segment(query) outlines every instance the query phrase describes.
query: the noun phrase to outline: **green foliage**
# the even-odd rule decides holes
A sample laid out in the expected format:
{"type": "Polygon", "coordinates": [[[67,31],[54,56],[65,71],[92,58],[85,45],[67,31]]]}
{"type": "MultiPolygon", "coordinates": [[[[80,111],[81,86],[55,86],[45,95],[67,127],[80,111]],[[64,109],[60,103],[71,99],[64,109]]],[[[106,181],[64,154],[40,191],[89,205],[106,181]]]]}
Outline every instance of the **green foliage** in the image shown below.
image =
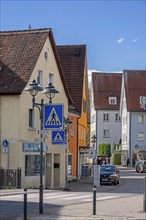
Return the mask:
{"type": "Polygon", "coordinates": [[[110,144],[108,144],[102,143],[104,144],[99,144],[98,149],[98,155],[101,156],[110,157],[111,155],[111,148],[110,144]]]}
{"type": "Polygon", "coordinates": [[[121,152],[119,151],[115,151],[113,154],[113,164],[117,165],[121,165],[121,152]]]}

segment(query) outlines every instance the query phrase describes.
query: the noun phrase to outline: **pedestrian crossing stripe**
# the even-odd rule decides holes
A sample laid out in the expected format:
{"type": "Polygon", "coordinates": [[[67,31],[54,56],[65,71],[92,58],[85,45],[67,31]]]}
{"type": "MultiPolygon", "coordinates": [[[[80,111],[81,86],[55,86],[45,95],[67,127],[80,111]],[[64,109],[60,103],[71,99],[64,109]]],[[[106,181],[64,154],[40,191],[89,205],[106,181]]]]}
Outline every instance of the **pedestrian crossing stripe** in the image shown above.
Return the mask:
{"type": "Polygon", "coordinates": [[[64,144],[65,142],[65,137],[64,130],[59,130],[57,131],[52,131],[52,144],[64,144]]]}
{"type": "Polygon", "coordinates": [[[45,104],[44,107],[43,113],[44,111],[43,117],[44,115],[43,120],[43,129],[62,129],[63,125],[63,112],[64,108],[63,104],[45,104]]]}
{"type": "Polygon", "coordinates": [[[52,111],[51,111],[49,116],[46,122],[46,125],[61,125],[61,123],[57,114],[55,108],[52,108],[52,111]]]}

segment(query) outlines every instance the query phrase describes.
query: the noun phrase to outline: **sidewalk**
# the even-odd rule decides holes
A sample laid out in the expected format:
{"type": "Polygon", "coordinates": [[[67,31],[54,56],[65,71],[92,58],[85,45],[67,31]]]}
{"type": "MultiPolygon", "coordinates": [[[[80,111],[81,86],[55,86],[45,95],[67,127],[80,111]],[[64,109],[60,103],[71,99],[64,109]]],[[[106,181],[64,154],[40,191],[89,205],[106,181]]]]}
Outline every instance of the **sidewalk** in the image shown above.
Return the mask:
{"type": "MultiPolygon", "coordinates": [[[[96,215],[93,215],[93,205],[90,203],[86,203],[71,205],[63,207],[58,211],[58,210],[54,208],[46,210],[44,210],[44,214],[42,216],[41,214],[33,213],[28,216],[28,220],[93,220],[124,220],[141,220],[139,219],[144,220],[146,219],[146,215],[143,211],[143,196],[131,196],[131,197],[116,199],[111,200],[97,201],[96,204],[96,215]]],[[[23,220],[23,218],[18,218],[18,220],[23,220]]]]}

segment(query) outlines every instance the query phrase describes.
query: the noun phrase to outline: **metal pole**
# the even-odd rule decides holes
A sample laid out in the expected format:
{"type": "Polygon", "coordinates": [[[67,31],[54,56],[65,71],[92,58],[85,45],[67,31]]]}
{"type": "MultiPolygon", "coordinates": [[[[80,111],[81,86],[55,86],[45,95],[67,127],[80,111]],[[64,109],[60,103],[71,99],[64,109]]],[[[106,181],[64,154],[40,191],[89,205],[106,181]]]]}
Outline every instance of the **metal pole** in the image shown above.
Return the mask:
{"type": "Polygon", "coordinates": [[[25,187],[24,192],[24,216],[23,220],[27,220],[27,189],[25,187]]]}
{"type": "Polygon", "coordinates": [[[96,215],[96,185],[94,185],[93,188],[93,215],[96,215]]]}
{"type": "MultiPolygon", "coordinates": [[[[42,214],[43,214],[43,142],[41,141],[40,152],[40,182],[39,191],[40,189],[39,198],[39,213],[42,214]]],[[[41,101],[41,106],[40,119],[41,123],[40,124],[40,130],[43,130],[43,106],[44,108],[43,98],[41,101]]],[[[42,140],[42,135],[41,133],[40,137],[42,140]]]]}
{"type": "Polygon", "coordinates": [[[144,179],[144,200],[143,203],[144,201],[143,208],[145,213],[146,211],[146,176],[144,179]]]}

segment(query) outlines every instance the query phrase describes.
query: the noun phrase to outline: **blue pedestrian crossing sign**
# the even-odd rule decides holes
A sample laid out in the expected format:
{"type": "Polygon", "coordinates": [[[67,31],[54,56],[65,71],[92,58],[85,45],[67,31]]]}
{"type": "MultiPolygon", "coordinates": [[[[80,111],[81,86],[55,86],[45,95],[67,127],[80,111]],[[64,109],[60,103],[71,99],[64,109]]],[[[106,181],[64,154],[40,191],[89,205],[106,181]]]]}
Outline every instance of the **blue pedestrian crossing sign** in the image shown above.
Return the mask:
{"type": "Polygon", "coordinates": [[[63,130],[60,130],[56,131],[52,131],[52,144],[60,144],[58,145],[62,144],[65,144],[65,139],[64,141],[65,137],[64,132],[63,130]]]}
{"type": "Polygon", "coordinates": [[[59,129],[63,127],[63,104],[48,104],[44,105],[44,116],[43,125],[44,129],[59,129]]]}

